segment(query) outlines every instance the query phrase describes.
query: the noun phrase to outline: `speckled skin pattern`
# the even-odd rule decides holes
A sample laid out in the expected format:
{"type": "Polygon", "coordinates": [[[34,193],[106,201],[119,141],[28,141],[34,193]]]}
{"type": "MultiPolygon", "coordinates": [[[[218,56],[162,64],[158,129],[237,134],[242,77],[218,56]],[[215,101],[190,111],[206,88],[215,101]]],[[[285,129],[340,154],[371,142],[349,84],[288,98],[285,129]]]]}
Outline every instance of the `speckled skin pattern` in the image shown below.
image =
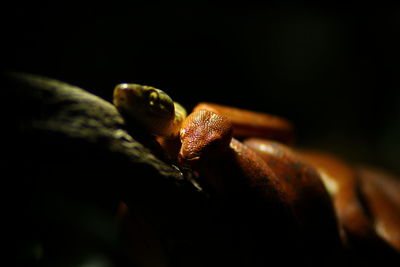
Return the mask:
{"type": "MultiPolygon", "coordinates": [[[[382,175],[365,171],[357,172],[347,164],[329,154],[302,150],[296,151],[282,144],[264,139],[258,138],[247,139],[242,143],[231,137],[238,133],[245,136],[246,120],[251,121],[252,112],[245,111],[213,104],[201,103],[182,125],[181,138],[182,145],[179,156],[181,163],[190,165],[199,172],[201,182],[219,195],[240,195],[247,190],[254,190],[263,201],[288,207],[303,240],[313,249],[317,249],[321,244],[328,243],[337,248],[342,243],[347,245],[360,244],[383,247],[383,241],[400,252],[400,207],[399,197],[400,186],[391,179],[382,179],[382,175]]],[[[262,114],[254,113],[254,123],[249,123],[250,135],[254,134],[255,124],[264,125],[256,135],[268,136],[270,129],[278,129],[289,134],[291,128],[276,120],[268,125],[264,124],[262,114]]],[[[271,208],[271,204],[264,207],[271,208]]]]}
{"type": "Polygon", "coordinates": [[[201,102],[194,108],[193,112],[200,110],[205,109],[229,118],[233,126],[234,132],[234,136],[239,138],[244,137],[261,137],[280,141],[286,143],[292,142],[294,138],[294,127],[289,121],[283,118],[264,113],[257,112],[211,103],[201,102]]]}
{"type": "Polygon", "coordinates": [[[317,171],[309,165],[303,162],[291,148],[277,142],[258,138],[250,138],[243,143],[256,152],[267,164],[279,179],[285,190],[289,203],[293,210],[302,233],[304,234],[303,238],[311,244],[320,245],[326,242],[340,246],[337,222],[331,199],[317,171]]]}
{"type": "Polygon", "coordinates": [[[217,114],[206,110],[199,110],[189,115],[183,123],[180,136],[182,144],[179,155],[180,161],[184,164],[188,164],[195,168],[204,169],[202,172],[206,179],[205,184],[215,191],[228,193],[231,190],[239,190],[234,188],[229,189],[230,184],[241,182],[249,183],[249,186],[269,185],[272,194],[276,194],[275,197],[282,200],[286,198],[283,187],[269,167],[254,152],[232,137],[232,127],[230,121],[223,116],[217,114]],[[214,169],[205,164],[222,164],[221,162],[229,164],[229,169],[219,168],[214,169]],[[230,177],[228,181],[224,181],[227,176],[238,176],[237,182],[230,177]],[[218,158],[217,162],[213,163],[218,158]]]}
{"type": "Polygon", "coordinates": [[[258,241],[248,244],[243,240],[238,243],[238,247],[243,246],[240,251],[251,251],[252,255],[256,250],[258,255],[264,255],[266,250],[270,250],[272,255],[277,255],[285,251],[296,251],[297,243],[288,240],[297,240],[298,229],[288,201],[288,196],[283,185],[278,178],[263,160],[253,151],[232,137],[232,126],[229,120],[225,117],[206,110],[199,110],[190,114],[184,122],[181,131],[181,139],[182,145],[179,155],[180,164],[186,164],[199,173],[198,182],[206,191],[213,195],[213,199],[219,200],[217,205],[225,207],[222,211],[225,217],[236,225],[238,236],[252,236],[258,241]]]}
{"type": "MultiPolygon", "coordinates": [[[[272,226],[274,222],[286,222],[285,228],[278,224],[271,228],[287,229],[287,233],[276,234],[276,238],[295,234],[309,246],[313,250],[322,244],[329,243],[333,249],[349,241],[379,243],[382,239],[395,249],[400,250],[400,215],[399,185],[388,180],[376,179],[380,174],[362,171],[358,172],[336,158],[324,153],[316,153],[308,151],[297,151],[273,140],[291,144],[294,139],[293,127],[290,122],[282,118],[262,113],[210,103],[201,103],[196,106],[191,114],[185,119],[186,113],[183,107],[173,102],[171,98],[162,91],[155,88],[131,84],[123,84],[116,87],[114,94],[114,104],[123,112],[134,115],[152,133],[158,136],[158,141],[174,163],[176,158],[179,165],[188,166],[198,174],[198,183],[215,197],[253,211],[247,214],[249,218],[265,212],[274,218],[265,223],[272,226]],[[234,138],[242,139],[249,136],[253,138],[241,142],[234,138]]],[[[255,220],[263,221],[265,214],[255,220]]]]}

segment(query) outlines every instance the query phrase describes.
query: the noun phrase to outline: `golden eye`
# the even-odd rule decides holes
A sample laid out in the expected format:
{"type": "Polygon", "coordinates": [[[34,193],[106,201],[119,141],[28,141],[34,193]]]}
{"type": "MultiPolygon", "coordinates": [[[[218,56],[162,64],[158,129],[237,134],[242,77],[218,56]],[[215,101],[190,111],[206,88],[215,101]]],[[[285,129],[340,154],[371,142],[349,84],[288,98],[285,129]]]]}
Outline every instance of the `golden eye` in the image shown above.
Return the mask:
{"type": "Polygon", "coordinates": [[[153,107],[157,104],[159,100],[159,96],[158,92],[154,91],[152,91],[149,95],[149,104],[152,108],[153,107]]]}

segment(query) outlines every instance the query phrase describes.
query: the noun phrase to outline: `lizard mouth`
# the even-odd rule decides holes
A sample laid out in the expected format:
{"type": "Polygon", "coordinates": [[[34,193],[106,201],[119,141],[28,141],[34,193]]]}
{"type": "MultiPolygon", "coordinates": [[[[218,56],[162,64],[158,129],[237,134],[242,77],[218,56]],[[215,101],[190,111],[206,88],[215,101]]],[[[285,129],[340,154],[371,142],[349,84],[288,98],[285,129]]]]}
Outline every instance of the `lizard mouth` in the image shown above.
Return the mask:
{"type": "Polygon", "coordinates": [[[185,160],[191,162],[198,161],[200,158],[200,156],[194,156],[190,158],[186,158],[185,160]]]}

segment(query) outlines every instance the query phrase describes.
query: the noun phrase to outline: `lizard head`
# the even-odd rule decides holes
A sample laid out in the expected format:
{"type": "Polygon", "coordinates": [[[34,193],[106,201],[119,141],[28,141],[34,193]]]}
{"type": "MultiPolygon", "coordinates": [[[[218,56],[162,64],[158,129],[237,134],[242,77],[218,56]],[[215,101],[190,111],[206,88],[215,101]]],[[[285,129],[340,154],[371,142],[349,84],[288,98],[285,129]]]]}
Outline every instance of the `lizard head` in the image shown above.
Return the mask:
{"type": "Polygon", "coordinates": [[[228,118],[207,110],[197,110],[188,116],[181,126],[180,137],[182,145],[179,154],[179,161],[184,164],[191,165],[193,164],[202,158],[206,158],[212,155],[217,155],[222,151],[227,149],[232,138],[232,125],[228,118]]]}
{"type": "Polygon", "coordinates": [[[166,135],[169,126],[174,119],[175,113],[174,101],[163,91],[150,86],[146,86],[137,84],[132,84],[124,83],[116,86],[113,95],[113,102],[120,112],[130,119],[144,127],[152,134],[161,136],[166,135]]]}

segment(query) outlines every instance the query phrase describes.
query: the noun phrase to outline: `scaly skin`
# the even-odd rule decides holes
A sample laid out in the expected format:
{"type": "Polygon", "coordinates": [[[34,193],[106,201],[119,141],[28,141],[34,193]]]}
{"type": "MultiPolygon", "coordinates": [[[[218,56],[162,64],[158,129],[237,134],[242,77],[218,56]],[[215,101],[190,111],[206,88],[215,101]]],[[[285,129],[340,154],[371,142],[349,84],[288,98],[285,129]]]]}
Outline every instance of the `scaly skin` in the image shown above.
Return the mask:
{"type": "MultiPolygon", "coordinates": [[[[302,254],[304,242],[304,235],[299,233],[299,221],[305,219],[300,213],[309,207],[302,207],[300,212],[294,211],[299,207],[295,201],[312,206],[326,205],[326,211],[317,208],[318,212],[328,216],[321,221],[318,217],[322,214],[313,214],[312,218],[316,219],[314,226],[323,228],[329,232],[317,239],[331,248],[341,244],[337,232],[336,223],[332,207],[327,197],[328,196],[320,181],[308,178],[306,173],[304,179],[313,180],[311,187],[315,187],[322,192],[310,193],[310,197],[301,194],[307,192],[294,188],[300,184],[293,181],[286,181],[280,176],[285,170],[275,173],[272,164],[268,164],[247,146],[232,137],[231,122],[225,117],[206,110],[199,110],[189,115],[182,125],[181,136],[182,145],[179,156],[181,163],[189,165],[200,173],[199,183],[217,197],[232,203],[239,217],[250,222],[250,226],[269,246],[273,245],[278,254],[302,244],[298,252],[309,261],[312,257],[302,254]],[[302,202],[301,198],[307,198],[318,203],[302,202]],[[245,214],[241,214],[241,208],[247,210],[245,214]],[[328,225],[316,225],[328,222],[328,225]],[[332,233],[333,238],[328,237],[332,233]],[[313,199],[318,194],[321,198],[317,197],[313,199]]],[[[297,171],[293,169],[285,174],[292,175],[297,171]]],[[[310,240],[309,244],[317,240],[310,240]]],[[[302,174],[296,173],[297,176],[302,174]]]]}
{"type": "Polygon", "coordinates": [[[258,137],[275,140],[287,143],[291,143],[294,139],[293,126],[290,122],[283,118],[263,113],[246,110],[210,103],[203,102],[198,104],[193,110],[193,112],[203,109],[228,117],[231,121],[234,131],[234,135],[236,138],[249,137],[258,137]]]}
{"type": "Polygon", "coordinates": [[[308,168],[308,164],[316,168],[334,201],[334,206],[341,225],[349,237],[362,240],[382,238],[388,242],[391,246],[400,251],[399,186],[387,180],[375,179],[380,175],[369,175],[361,180],[363,196],[372,215],[372,220],[366,215],[365,207],[361,204],[357,190],[359,181],[354,170],[334,157],[324,154],[301,151],[295,157],[290,149],[281,145],[269,143],[267,151],[260,149],[260,140],[252,139],[244,145],[231,137],[234,135],[240,138],[248,136],[267,138],[290,143],[293,139],[293,126],[285,119],[261,113],[208,103],[200,103],[185,121],[186,111],[161,90],[152,87],[133,84],[121,84],[114,89],[114,104],[127,118],[139,124],[148,132],[156,136],[164,148],[174,159],[179,150],[179,159],[182,163],[190,165],[200,173],[201,183],[217,195],[228,199],[238,195],[244,198],[245,202],[273,214],[277,215],[276,221],[288,221],[291,216],[299,222],[303,231],[310,232],[309,241],[318,238],[318,223],[312,222],[320,217],[329,221],[331,211],[323,188],[312,168],[308,168]],[[326,216],[318,215],[314,219],[312,209],[322,209],[322,205],[326,207],[326,216]],[[314,204],[312,199],[319,199],[319,206],[314,204]],[[310,210],[302,209],[309,203],[310,210]],[[316,231],[312,234],[313,224],[316,231]],[[180,146],[179,134],[182,144],[180,146]]]}
{"type": "Polygon", "coordinates": [[[357,192],[358,182],[358,176],[354,169],[340,160],[326,153],[300,150],[298,153],[302,160],[315,167],[321,175],[321,177],[333,198],[336,212],[340,223],[344,230],[346,235],[350,240],[348,241],[364,242],[369,241],[373,242],[378,238],[371,222],[361,202],[357,192]]]}
{"type": "Polygon", "coordinates": [[[377,248],[382,247],[382,241],[386,242],[392,248],[400,252],[400,184],[397,178],[382,171],[367,167],[352,168],[340,160],[326,153],[306,151],[300,151],[300,156],[316,168],[320,172],[328,187],[332,188],[331,193],[333,197],[337,214],[342,225],[350,241],[357,242],[361,245],[371,245],[377,248]]]}
{"type": "MultiPolygon", "coordinates": [[[[165,142],[165,138],[172,139],[179,137],[179,133],[182,123],[186,117],[186,110],[179,104],[175,102],[162,90],[149,86],[134,84],[123,83],[116,86],[113,95],[113,103],[125,117],[139,124],[148,132],[158,137],[161,143],[165,142]]],[[[205,109],[229,117],[235,130],[235,136],[239,137],[248,136],[258,136],[266,138],[270,138],[288,142],[293,139],[293,126],[286,120],[282,118],[262,113],[244,110],[226,106],[209,103],[200,103],[194,108],[193,113],[200,109],[205,109]]],[[[165,148],[171,149],[171,145],[168,141],[165,148]]]]}
{"type": "Polygon", "coordinates": [[[144,129],[144,133],[150,134],[156,137],[156,143],[153,138],[149,144],[149,138],[145,138],[141,141],[149,147],[160,157],[175,163],[180,146],[179,135],[181,125],[187,114],[185,108],[178,103],[173,101],[164,91],[153,87],[136,84],[130,84],[124,83],[116,86],[113,95],[113,103],[125,118],[130,126],[134,125],[144,129]]]}
{"type": "Polygon", "coordinates": [[[123,83],[116,86],[113,95],[113,103],[125,117],[137,123],[151,134],[165,138],[172,139],[178,136],[181,125],[186,116],[186,111],[181,105],[175,102],[163,91],[150,86],[123,83]]]}
{"type": "Polygon", "coordinates": [[[318,173],[314,168],[300,160],[300,159],[294,151],[285,145],[272,141],[256,138],[251,138],[244,141],[245,145],[253,150],[265,161],[282,183],[288,196],[288,200],[299,223],[303,238],[312,249],[316,251],[322,246],[329,246],[339,248],[341,244],[339,236],[339,230],[333,206],[328,193],[318,173]]]}

